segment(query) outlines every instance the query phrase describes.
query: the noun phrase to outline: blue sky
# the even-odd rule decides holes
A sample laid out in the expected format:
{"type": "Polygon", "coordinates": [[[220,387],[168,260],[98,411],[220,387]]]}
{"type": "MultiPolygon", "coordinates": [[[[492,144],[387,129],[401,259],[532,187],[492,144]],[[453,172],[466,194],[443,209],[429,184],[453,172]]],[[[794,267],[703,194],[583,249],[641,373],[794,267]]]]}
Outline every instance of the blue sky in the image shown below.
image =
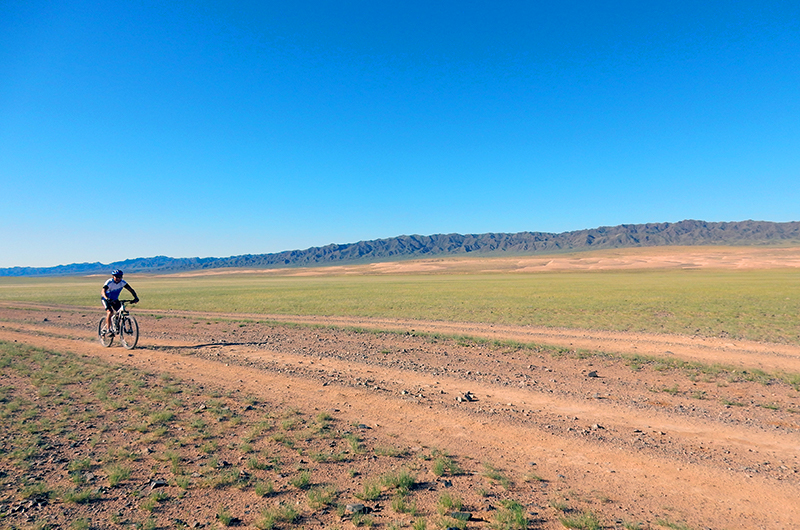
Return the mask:
{"type": "Polygon", "coordinates": [[[800,2],[788,2],[365,2],[49,2],[0,0],[0,266],[43,266],[155,256],[201,257],[264,253],[412,234],[542,231],[558,232],[626,223],[673,222],[684,219],[798,221],[800,210],[800,2]]]}

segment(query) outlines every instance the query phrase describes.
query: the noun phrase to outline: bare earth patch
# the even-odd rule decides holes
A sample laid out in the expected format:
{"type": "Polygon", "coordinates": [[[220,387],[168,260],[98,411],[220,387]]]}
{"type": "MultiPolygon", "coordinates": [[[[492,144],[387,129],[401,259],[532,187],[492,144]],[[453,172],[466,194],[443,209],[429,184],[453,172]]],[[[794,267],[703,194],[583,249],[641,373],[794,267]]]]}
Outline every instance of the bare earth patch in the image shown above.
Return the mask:
{"type": "MultiPolygon", "coordinates": [[[[250,396],[275,418],[289,408],[310,417],[328,413],[343,430],[353,429],[373,451],[365,455],[351,454],[344,466],[354,471],[338,475],[308,456],[319,448],[306,447],[299,451],[268,439],[282,459],[281,470],[250,470],[284,491],[280,498],[254,495],[251,488],[227,490],[191,486],[181,497],[168,470],[133,469],[145,485],[157,474],[170,482],[170,501],[150,515],[128,497],[106,492],[104,502],[20,507],[21,478],[6,476],[0,500],[4,528],[27,528],[42,520],[64,529],[78,516],[91,519],[96,528],[113,528],[112,515],[130,522],[153,516],[158,528],[169,528],[178,519],[193,527],[220,527],[219,511],[222,502],[243,527],[255,527],[263,509],[291,499],[303,516],[294,523],[276,523],[276,527],[351,528],[364,522],[333,508],[312,508],[301,490],[289,484],[303,467],[320,483],[334,486],[339,504],[361,502],[373,510],[368,523],[379,528],[408,526],[425,517],[430,528],[442,525],[437,504],[445,492],[459,496],[472,516],[466,528],[489,528],[505,500],[516,499],[523,504],[532,528],[563,529],[561,519],[589,511],[597,515],[605,528],[780,529],[800,527],[800,391],[794,386],[769,374],[800,373],[800,347],[692,337],[490,326],[479,324],[251,315],[135,311],[142,333],[137,349],[102,348],[95,338],[97,313],[82,308],[0,303],[0,340],[78,354],[199,385],[234,400],[250,396]],[[412,469],[419,482],[411,497],[418,505],[415,515],[392,509],[393,495],[386,487],[377,501],[358,500],[366,479],[404,468],[412,469]],[[434,454],[452,455],[462,472],[433,474],[431,464],[434,454]],[[681,368],[676,360],[729,365],[718,371],[681,368]],[[521,348],[492,341],[548,344],[558,348],[521,348]],[[480,337],[488,340],[450,339],[443,335],[480,337]],[[509,482],[490,477],[493,468],[509,482]],[[632,362],[632,353],[650,358],[632,362]]],[[[36,462],[34,474],[43,477],[66,476],[64,461],[36,462]]],[[[85,442],[96,435],[97,425],[90,421],[75,423],[73,439],[85,442]]],[[[89,450],[81,443],[61,449],[67,461],[89,450]]],[[[4,371],[0,385],[23,391],[20,382],[4,371]]],[[[229,445],[240,444],[245,433],[234,429],[229,445]]],[[[333,439],[329,452],[339,452],[343,439],[333,439]]],[[[4,474],[16,473],[2,458],[4,474]]],[[[256,420],[241,412],[245,426],[256,420]]],[[[143,445],[134,435],[125,442],[143,445]]]]}
{"type": "Polygon", "coordinates": [[[316,276],[382,274],[407,274],[422,273],[426,274],[466,272],[475,273],[497,272],[514,273],[617,270],[688,269],[756,270],[800,267],[800,247],[738,247],[716,246],[712,247],[652,247],[616,249],[538,256],[494,257],[446,257],[384,262],[359,265],[264,269],[217,269],[180,273],[175,276],[196,276],[250,273],[261,275],[288,276],[316,276]]]}

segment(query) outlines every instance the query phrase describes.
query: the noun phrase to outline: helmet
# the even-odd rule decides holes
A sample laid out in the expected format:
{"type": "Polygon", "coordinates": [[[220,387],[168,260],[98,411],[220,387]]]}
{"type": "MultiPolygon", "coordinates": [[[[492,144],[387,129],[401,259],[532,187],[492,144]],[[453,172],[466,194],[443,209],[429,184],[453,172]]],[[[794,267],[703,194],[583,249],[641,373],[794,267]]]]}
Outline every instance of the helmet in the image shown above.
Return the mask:
{"type": "Polygon", "coordinates": [[[123,271],[119,269],[116,269],[111,272],[112,276],[117,277],[122,277],[123,275],[123,271]]]}

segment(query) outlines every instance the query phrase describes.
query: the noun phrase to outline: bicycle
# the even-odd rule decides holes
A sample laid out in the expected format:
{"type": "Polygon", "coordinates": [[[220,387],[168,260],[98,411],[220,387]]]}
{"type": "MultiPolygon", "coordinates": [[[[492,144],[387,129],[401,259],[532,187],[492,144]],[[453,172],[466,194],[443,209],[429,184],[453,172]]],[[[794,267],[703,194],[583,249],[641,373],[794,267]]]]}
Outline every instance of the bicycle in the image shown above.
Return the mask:
{"type": "Polygon", "coordinates": [[[125,306],[126,303],[134,303],[134,300],[120,300],[121,304],[119,309],[113,314],[111,319],[112,329],[108,330],[106,326],[106,317],[101,318],[98,329],[98,336],[101,344],[105,347],[111,347],[115,335],[119,335],[123,347],[129,350],[135,348],[139,337],[139,329],[137,321],[129,312],[125,306]]]}

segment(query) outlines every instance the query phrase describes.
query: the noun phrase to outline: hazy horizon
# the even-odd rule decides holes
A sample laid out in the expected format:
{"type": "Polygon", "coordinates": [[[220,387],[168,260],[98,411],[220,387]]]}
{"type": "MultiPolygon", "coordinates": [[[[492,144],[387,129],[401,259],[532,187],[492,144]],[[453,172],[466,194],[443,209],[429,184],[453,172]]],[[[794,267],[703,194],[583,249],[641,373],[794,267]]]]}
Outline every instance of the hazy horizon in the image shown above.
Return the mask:
{"type": "MultiPolygon", "coordinates": [[[[169,260],[195,259],[204,260],[224,260],[241,257],[279,255],[285,253],[303,253],[329,247],[348,247],[362,243],[373,243],[379,241],[389,241],[402,238],[434,238],[441,236],[479,237],[490,234],[515,236],[521,234],[543,234],[556,237],[580,233],[623,227],[640,227],[658,225],[678,226],[678,234],[685,233],[686,227],[682,223],[702,223],[706,225],[729,224],[694,220],[683,220],[676,223],[665,223],[625,224],[612,227],[606,226],[595,227],[559,233],[547,233],[535,231],[525,231],[513,233],[504,233],[464,234],[460,233],[440,234],[407,234],[371,240],[362,240],[354,242],[336,242],[325,245],[309,247],[301,249],[287,249],[271,253],[248,253],[226,256],[132,256],[110,262],[73,262],[41,267],[0,267],[0,270],[25,269],[54,269],[65,266],[92,265],[98,263],[105,265],[118,264],[127,261],[145,260],[165,258],[169,260]]],[[[652,243],[637,245],[608,246],[604,242],[594,247],[556,247],[518,254],[511,250],[504,250],[499,254],[515,256],[541,257],[600,252],[650,249],[685,248],[688,253],[701,248],[729,249],[738,248],[795,248],[791,245],[786,247],[787,239],[774,239],[774,246],[761,240],[746,243],[734,237],[726,243],[709,241],[690,244],[682,243],[652,243]]],[[[450,257],[463,257],[467,254],[434,253],[429,255],[395,254],[379,259],[367,258],[369,263],[390,262],[394,260],[439,259],[450,257]]],[[[331,266],[340,262],[336,259],[329,261],[323,259],[315,264],[306,264],[301,266],[331,266]]],[[[759,223],[782,224],[768,221],[755,220],[733,221],[733,223],[759,223]]],[[[742,232],[736,232],[740,237],[756,232],[749,224],[742,232]]],[[[478,250],[476,254],[486,257],[494,251],[478,250]]],[[[669,234],[656,232],[649,235],[661,234],[665,237],[674,238],[676,233],[669,234]]],[[[605,232],[611,240],[617,232],[605,232]]],[[[723,232],[730,232],[733,228],[727,227],[723,232]]],[[[351,259],[344,259],[343,263],[350,263],[351,259]]],[[[797,220],[788,223],[800,224],[797,220]]],[[[735,236],[732,231],[727,237],[735,236]]],[[[220,265],[226,268],[230,265],[220,265]]],[[[645,233],[636,231],[641,235],[645,233]]]]}

